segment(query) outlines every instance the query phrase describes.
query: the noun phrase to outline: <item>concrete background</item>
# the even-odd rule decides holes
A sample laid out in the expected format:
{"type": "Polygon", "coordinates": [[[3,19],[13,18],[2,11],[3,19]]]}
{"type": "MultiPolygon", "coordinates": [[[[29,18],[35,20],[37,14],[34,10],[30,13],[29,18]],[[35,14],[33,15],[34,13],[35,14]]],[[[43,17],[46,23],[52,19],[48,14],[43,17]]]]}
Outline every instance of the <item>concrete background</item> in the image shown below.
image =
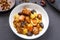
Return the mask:
{"type": "MultiPolygon", "coordinates": [[[[39,38],[33,40],[60,40],[60,13],[57,12],[57,11],[54,10],[52,7],[49,6],[48,3],[46,7],[43,7],[46,10],[49,16],[49,19],[50,19],[49,27],[45,34],[39,38]]],[[[10,26],[9,26],[9,22],[8,22],[9,21],[9,15],[11,11],[8,12],[0,13],[0,40],[24,40],[24,39],[20,38],[14,34],[10,28],[10,26]]],[[[56,0],[56,3],[60,7],[60,4],[59,3],[60,1],[59,0],[56,0]]],[[[20,4],[19,0],[16,0],[16,5],[20,4]]],[[[32,0],[30,2],[34,2],[37,1],[37,0],[32,0]]],[[[38,3],[40,5],[40,0],[38,0],[38,3]]]]}

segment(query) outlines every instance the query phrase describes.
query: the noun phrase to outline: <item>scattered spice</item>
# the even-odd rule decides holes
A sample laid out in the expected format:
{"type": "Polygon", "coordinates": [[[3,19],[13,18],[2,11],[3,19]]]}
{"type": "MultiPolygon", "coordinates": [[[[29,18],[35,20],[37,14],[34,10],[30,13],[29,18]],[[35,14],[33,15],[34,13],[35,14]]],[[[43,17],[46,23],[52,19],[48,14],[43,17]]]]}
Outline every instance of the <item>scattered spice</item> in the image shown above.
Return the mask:
{"type": "Polygon", "coordinates": [[[37,4],[37,2],[33,2],[36,4],[37,4]]]}
{"type": "MultiPolygon", "coordinates": [[[[46,2],[45,1],[47,0],[41,0],[40,4],[41,2],[41,6],[44,6],[42,7],[46,6],[46,2]]],[[[49,0],[49,2],[54,3],[56,1],[54,0],[49,0]]]]}
{"type": "Polygon", "coordinates": [[[29,0],[22,0],[22,2],[29,2],[29,0]]]}
{"type": "Polygon", "coordinates": [[[56,1],[54,0],[48,0],[52,3],[54,3],[56,1]]]}
{"type": "Polygon", "coordinates": [[[40,4],[41,2],[41,6],[44,6],[42,7],[46,6],[46,4],[45,0],[41,0],[40,4]]]}
{"type": "MultiPolygon", "coordinates": [[[[40,5],[44,7],[45,5],[46,7],[46,2],[45,1],[47,0],[41,0],[40,3],[40,5]]],[[[29,0],[21,0],[23,1],[19,1],[22,2],[29,2],[29,0]]],[[[54,3],[56,1],[54,0],[49,0],[49,2],[54,3]]],[[[37,4],[36,0],[35,2],[32,2],[36,4],[37,4]]]]}

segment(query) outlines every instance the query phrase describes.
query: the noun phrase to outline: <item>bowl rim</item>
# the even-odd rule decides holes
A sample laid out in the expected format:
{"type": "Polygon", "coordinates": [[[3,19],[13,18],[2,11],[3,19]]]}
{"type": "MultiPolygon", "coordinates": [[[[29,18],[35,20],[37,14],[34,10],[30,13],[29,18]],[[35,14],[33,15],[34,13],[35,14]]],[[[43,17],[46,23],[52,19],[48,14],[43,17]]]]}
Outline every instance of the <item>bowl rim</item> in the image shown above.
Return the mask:
{"type": "MultiPolygon", "coordinates": [[[[45,9],[41,6],[37,4],[34,4],[34,3],[22,3],[15,7],[11,12],[12,13],[13,10],[19,6],[24,4],[33,4],[33,5],[37,5],[42,8],[42,9],[47,14],[47,17],[48,17],[48,25],[45,31],[39,36],[35,38],[24,38],[24,37],[21,37],[14,32],[13,29],[11,28],[11,24],[10,24],[10,16],[9,16],[9,25],[14,34],[17,35],[19,37],[24,39],[35,39],[41,37],[47,30],[49,26],[49,17],[46,11],[45,11],[45,9]]],[[[11,15],[11,14],[10,15],[11,15]]]]}

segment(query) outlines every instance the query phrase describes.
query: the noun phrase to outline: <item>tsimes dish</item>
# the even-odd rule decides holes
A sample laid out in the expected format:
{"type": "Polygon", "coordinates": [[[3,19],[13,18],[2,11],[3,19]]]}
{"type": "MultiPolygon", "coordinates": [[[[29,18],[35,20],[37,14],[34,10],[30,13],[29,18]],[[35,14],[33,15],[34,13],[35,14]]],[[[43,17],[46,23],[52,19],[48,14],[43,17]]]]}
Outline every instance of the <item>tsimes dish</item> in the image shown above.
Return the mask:
{"type": "Polygon", "coordinates": [[[19,5],[13,9],[9,17],[9,21],[10,27],[15,34],[20,37],[26,39],[35,39],[42,36],[46,31],[48,28],[49,22],[49,18],[47,12],[40,6],[36,4],[32,3],[23,3],[19,5]]]}
{"type": "Polygon", "coordinates": [[[35,10],[31,10],[27,8],[23,8],[22,11],[14,15],[14,21],[13,22],[14,26],[19,34],[21,34],[29,36],[40,34],[38,33],[41,32],[43,28],[42,17],[42,15],[37,13],[35,10]]]}

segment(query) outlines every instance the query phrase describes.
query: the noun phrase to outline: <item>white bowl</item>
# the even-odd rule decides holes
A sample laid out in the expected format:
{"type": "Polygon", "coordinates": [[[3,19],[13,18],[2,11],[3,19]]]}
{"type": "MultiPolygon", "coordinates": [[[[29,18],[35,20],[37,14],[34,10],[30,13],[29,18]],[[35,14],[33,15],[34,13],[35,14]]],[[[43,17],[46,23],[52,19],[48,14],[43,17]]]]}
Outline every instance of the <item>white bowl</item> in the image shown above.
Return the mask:
{"type": "Polygon", "coordinates": [[[10,15],[9,20],[10,27],[15,34],[20,37],[26,39],[34,39],[40,37],[47,31],[49,23],[49,18],[47,12],[40,6],[36,4],[32,3],[23,3],[15,7],[12,11],[10,15]],[[14,27],[13,22],[14,18],[14,14],[15,14],[21,11],[24,7],[28,7],[27,8],[36,10],[38,13],[42,14],[42,21],[44,25],[44,28],[43,29],[38,35],[28,36],[21,34],[17,33],[16,29],[14,27]]]}

